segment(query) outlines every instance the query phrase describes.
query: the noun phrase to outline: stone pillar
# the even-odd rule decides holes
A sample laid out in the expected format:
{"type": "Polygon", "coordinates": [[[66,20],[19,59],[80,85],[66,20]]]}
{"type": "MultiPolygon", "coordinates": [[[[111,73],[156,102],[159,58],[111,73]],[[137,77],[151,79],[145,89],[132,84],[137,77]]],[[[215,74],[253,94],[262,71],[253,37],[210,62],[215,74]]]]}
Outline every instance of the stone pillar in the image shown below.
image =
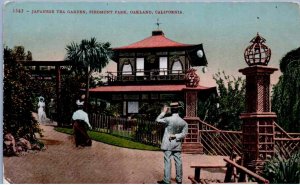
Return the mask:
{"type": "Polygon", "coordinates": [[[246,76],[246,113],[242,113],[240,117],[243,121],[242,129],[243,135],[243,151],[244,165],[255,172],[259,172],[267,156],[272,156],[274,153],[274,119],[276,118],[276,114],[273,112],[271,112],[270,93],[270,75],[278,69],[265,66],[258,65],[254,65],[240,70],[238,71],[246,76]]]}

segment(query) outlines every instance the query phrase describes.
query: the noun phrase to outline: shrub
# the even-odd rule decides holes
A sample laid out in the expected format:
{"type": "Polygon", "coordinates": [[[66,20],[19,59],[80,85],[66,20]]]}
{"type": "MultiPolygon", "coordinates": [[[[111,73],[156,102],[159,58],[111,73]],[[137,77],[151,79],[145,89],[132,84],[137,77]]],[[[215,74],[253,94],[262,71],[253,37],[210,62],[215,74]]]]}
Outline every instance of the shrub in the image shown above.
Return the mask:
{"type": "Polygon", "coordinates": [[[26,53],[23,46],[17,46],[12,49],[5,47],[4,50],[4,85],[3,106],[4,110],[3,119],[3,134],[10,133],[17,139],[23,137],[27,138],[31,142],[35,140],[35,133],[37,132],[41,134],[41,131],[38,125],[36,120],[32,117],[32,112],[34,109],[33,101],[34,103],[34,94],[31,90],[37,85],[30,77],[30,75],[20,61],[24,61],[31,60],[31,52],[29,51],[26,53]]]}
{"type": "Polygon", "coordinates": [[[278,155],[279,156],[275,156],[270,160],[265,163],[263,172],[265,177],[272,183],[279,184],[277,183],[283,184],[287,183],[292,184],[299,184],[300,182],[300,151],[296,152],[298,153],[293,154],[290,158],[286,159],[278,155]]]}

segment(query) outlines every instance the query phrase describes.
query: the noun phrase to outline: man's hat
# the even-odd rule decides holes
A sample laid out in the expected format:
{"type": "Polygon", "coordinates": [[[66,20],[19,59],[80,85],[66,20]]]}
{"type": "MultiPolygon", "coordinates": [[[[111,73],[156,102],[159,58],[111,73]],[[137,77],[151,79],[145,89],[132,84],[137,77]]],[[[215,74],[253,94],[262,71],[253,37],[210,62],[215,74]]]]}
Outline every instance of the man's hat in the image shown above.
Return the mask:
{"type": "Polygon", "coordinates": [[[179,108],[180,106],[178,102],[172,102],[170,105],[171,108],[179,108]]]}

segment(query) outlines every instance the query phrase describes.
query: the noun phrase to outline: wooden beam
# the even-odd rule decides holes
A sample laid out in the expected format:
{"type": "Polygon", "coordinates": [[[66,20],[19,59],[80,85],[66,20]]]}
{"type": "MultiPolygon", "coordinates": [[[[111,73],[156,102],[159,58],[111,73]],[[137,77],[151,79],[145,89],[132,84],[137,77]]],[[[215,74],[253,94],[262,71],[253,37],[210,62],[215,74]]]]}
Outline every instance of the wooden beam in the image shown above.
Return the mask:
{"type": "Polygon", "coordinates": [[[244,167],[239,165],[233,161],[229,159],[225,158],[223,160],[237,168],[241,170],[247,174],[253,177],[261,182],[264,182],[262,183],[268,184],[269,182],[270,181],[266,179],[251,171],[244,167]]]}
{"type": "Polygon", "coordinates": [[[63,60],[61,61],[17,61],[20,62],[25,66],[65,66],[72,65],[72,61],[63,60]]]}

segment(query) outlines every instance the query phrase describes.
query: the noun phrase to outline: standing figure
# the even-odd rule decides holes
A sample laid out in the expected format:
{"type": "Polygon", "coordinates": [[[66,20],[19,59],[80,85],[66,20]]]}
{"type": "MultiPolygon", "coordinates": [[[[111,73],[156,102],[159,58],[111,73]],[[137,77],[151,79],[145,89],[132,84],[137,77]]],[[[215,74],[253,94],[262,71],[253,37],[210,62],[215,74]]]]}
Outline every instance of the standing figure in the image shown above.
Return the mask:
{"type": "Polygon", "coordinates": [[[86,127],[90,128],[88,129],[92,129],[92,128],[89,122],[88,114],[84,111],[83,112],[84,102],[82,101],[77,101],[76,103],[78,107],[77,111],[74,112],[72,116],[72,120],[74,133],[76,147],[81,146],[91,146],[92,142],[89,136],[88,135],[86,127]]]}
{"type": "Polygon", "coordinates": [[[46,119],[45,106],[44,97],[40,96],[39,98],[38,107],[38,119],[39,123],[43,123],[46,119]]]}
{"type": "Polygon", "coordinates": [[[53,122],[55,113],[55,103],[53,98],[52,97],[49,103],[49,110],[48,108],[49,112],[49,117],[52,122],[53,122]]]}
{"type": "Polygon", "coordinates": [[[182,143],[188,131],[188,126],[187,122],[182,119],[178,114],[179,106],[178,102],[170,104],[172,116],[166,118],[165,116],[168,111],[168,107],[164,106],[162,113],[157,117],[156,122],[163,124],[165,127],[164,135],[162,140],[161,149],[164,153],[164,176],[163,180],[157,182],[160,184],[169,184],[171,179],[171,157],[173,157],[175,161],[176,175],[176,182],[181,185],[183,173],[182,168],[182,161],[181,157],[182,143]]]}

